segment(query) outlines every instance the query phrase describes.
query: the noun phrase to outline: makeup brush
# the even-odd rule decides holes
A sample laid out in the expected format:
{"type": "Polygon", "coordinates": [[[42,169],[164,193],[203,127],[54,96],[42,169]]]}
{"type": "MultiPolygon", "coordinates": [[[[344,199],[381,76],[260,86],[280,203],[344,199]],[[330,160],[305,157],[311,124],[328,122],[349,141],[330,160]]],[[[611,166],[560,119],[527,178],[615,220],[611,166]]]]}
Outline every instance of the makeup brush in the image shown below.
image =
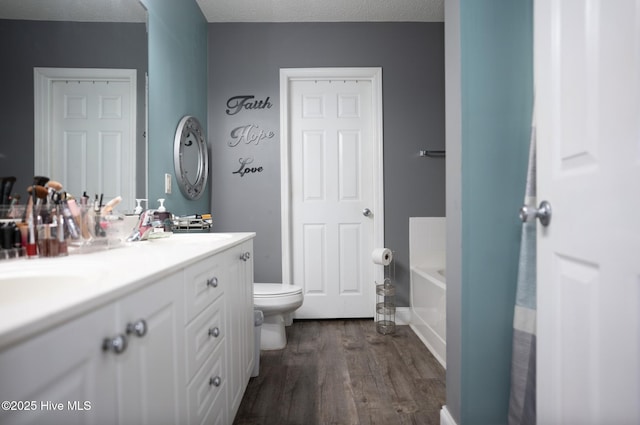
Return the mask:
{"type": "Polygon", "coordinates": [[[112,211],[114,207],[118,205],[122,200],[121,196],[117,196],[111,200],[106,204],[102,208],[101,214],[103,215],[107,215],[108,214],[112,211]]]}
{"type": "Polygon", "coordinates": [[[49,180],[45,185],[45,187],[51,188],[57,192],[59,192],[62,190],[63,186],[60,182],[52,180],[49,180]]]}
{"type": "Polygon", "coordinates": [[[0,190],[0,205],[8,205],[11,192],[14,184],[17,178],[11,175],[10,177],[6,177],[2,179],[2,186],[0,190]]]}
{"type": "Polygon", "coordinates": [[[53,204],[53,199],[55,194],[60,192],[61,191],[63,186],[60,182],[52,180],[48,181],[45,186],[47,188],[48,192],[48,196],[47,203],[49,204],[53,204]]]}
{"type": "Polygon", "coordinates": [[[72,239],[78,239],[80,236],[80,232],[78,220],[80,215],[79,209],[77,207],[74,199],[68,199],[65,192],[65,197],[61,196],[61,216],[64,221],[64,226],[67,230],[72,239]],[[73,210],[71,204],[75,210],[73,210]]]}
{"type": "Polygon", "coordinates": [[[32,186],[28,186],[27,190],[29,194],[23,215],[21,222],[26,223],[28,218],[32,212],[33,208],[33,200],[31,195],[32,191],[32,186]]]}
{"type": "Polygon", "coordinates": [[[42,176],[34,176],[33,179],[33,185],[36,186],[38,185],[43,186],[50,180],[48,177],[42,176]]]}
{"type": "Polygon", "coordinates": [[[34,212],[35,216],[41,215],[44,224],[47,222],[46,218],[48,218],[48,213],[45,208],[42,208],[42,206],[46,200],[48,195],[48,191],[45,187],[38,185],[32,187],[34,192],[31,194],[35,194],[36,199],[34,207],[34,212]]]}

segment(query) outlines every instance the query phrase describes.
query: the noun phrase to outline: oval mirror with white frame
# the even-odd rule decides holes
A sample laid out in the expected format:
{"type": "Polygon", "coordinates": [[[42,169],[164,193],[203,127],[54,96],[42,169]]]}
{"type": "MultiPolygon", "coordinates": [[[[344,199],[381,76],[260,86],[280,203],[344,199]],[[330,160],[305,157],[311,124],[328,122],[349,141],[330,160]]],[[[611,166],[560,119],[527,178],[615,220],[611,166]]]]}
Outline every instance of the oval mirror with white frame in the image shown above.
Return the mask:
{"type": "Polygon", "coordinates": [[[185,116],[180,121],[177,128],[174,141],[174,165],[177,181],[181,191],[186,198],[194,200],[200,198],[204,191],[208,177],[208,152],[206,140],[203,130],[198,120],[192,116],[185,116]]]}

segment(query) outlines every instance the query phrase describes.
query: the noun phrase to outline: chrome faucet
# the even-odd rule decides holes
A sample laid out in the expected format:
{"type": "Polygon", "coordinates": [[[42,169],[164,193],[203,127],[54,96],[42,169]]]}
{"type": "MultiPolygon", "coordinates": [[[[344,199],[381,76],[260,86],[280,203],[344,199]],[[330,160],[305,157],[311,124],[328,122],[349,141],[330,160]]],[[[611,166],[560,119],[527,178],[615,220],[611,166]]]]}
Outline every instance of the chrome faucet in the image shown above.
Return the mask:
{"type": "Polygon", "coordinates": [[[147,240],[151,233],[164,233],[171,232],[173,227],[172,217],[171,213],[150,209],[140,213],[139,219],[131,234],[127,239],[128,242],[147,240]]]}

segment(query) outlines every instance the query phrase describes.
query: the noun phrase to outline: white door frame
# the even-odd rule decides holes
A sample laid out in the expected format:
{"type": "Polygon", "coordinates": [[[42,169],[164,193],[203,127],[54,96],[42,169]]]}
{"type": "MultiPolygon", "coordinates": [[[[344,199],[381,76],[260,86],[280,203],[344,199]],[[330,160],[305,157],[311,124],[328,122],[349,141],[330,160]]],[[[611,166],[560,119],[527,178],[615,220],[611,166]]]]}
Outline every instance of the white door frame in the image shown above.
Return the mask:
{"type": "Polygon", "coordinates": [[[136,159],[137,109],[137,70],[133,69],[66,68],[50,68],[34,67],[34,175],[50,176],[51,170],[51,165],[49,161],[52,141],[51,132],[51,123],[53,88],[53,83],[61,81],[100,81],[123,82],[129,83],[130,93],[130,124],[129,145],[125,146],[131,159],[129,171],[134,178],[122,183],[129,187],[129,193],[135,194],[136,159]]]}
{"type": "MultiPolygon", "coordinates": [[[[372,112],[373,122],[372,127],[373,149],[373,214],[373,247],[384,247],[384,190],[383,167],[383,130],[382,107],[382,68],[377,67],[369,68],[292,68],[280,69],[280,123],[281,201],[282,261],[282,276],[284,284],[292,284],[291,219],[291,191],[290,154],[289,89],[291,81],[342,80],[349,80],[370,81],[372,89],[372,112]]],[[[375,281],[381,282],[384,277],[383,267],[375,266],[372,261],[373,276],[375,281]]],[[[372,290],[371,312],[374,317],[375,310],[375,291],[372,290]]]]}

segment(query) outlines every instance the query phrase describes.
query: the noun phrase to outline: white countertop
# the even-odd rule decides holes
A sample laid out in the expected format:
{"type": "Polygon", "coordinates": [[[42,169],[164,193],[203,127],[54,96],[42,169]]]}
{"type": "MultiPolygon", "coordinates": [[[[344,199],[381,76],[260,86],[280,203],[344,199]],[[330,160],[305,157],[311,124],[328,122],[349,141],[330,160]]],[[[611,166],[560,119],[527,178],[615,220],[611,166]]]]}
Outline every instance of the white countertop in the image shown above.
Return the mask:
{"type": "Polygon", "coordinates": [[[223,233],[183,234],[177,233],[168,238],[130,243],[123,247],[86,254],[79,254],[53,258],[23,259],[0,261],[0,349],[20,341],[115,300],[162,277],[166,276],[206,257],[253,238],[256,233],[223,233]]]}

